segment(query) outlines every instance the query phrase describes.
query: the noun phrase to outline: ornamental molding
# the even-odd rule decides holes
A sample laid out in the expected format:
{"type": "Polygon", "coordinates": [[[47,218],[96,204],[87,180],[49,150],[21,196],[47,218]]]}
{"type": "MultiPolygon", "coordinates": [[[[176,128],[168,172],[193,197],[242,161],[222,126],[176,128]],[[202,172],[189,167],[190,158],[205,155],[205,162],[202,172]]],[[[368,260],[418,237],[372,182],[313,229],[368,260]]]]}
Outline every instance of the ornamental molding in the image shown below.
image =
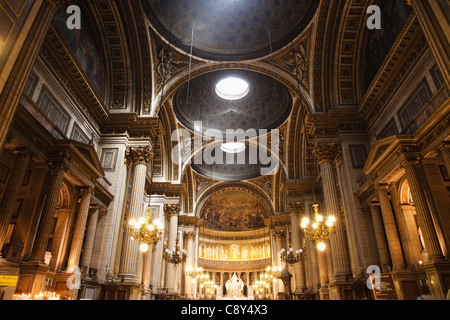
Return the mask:
{"type": "Polygon", "coordinates": [[[164,213],[166,217],[178,216],[180,214],[181,210],[181,206],[178,204],[166,204],[164,207],[164,213]]]}
{"type": "Polygon", "coordinates": [[[150,147],[129,147],[126,151],[126,155],[125,157],[128,164],[135,166],[140,164],[147,165],[149,164],[153,157],[153,153],[150,147]]]}
{"type": "Polygon", "coordinates": [[[313,152],[314,155],[320,164],[321,163],[327,161],[333,161],[337,159],[341,158],[342,150],[340,146],[336,144],[325,144],[323,145],[317,145],[313,152]]]}

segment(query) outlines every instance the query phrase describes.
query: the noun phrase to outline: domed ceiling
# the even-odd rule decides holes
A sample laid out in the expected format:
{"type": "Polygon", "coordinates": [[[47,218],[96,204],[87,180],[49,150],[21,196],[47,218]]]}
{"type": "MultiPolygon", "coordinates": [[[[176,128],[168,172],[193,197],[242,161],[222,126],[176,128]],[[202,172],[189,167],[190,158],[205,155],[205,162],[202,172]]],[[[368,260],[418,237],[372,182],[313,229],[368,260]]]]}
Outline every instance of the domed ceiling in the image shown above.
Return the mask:
{"type": "Polygon", "coordinates": [[[232,61],[253,59],[265,56],[285,46],[305,29],[312,19],[318,7],[319,0],[196,0],[141,0],[150,21],[154,28],[165,38],[180,48],[189,53],[191,48],[193,27],[195,28],[194,37],[193,54],[202,58],[220,61],[232,61]]]}
{"type": "MultiPolygon", "coordinates": [[[[259,151],[257,147],[247,145],[246,150],[240,153],[232,155],[223,152],[223,164],[208,164],[204,162],[201,164],[192,163],[191,166],[193,170],[202,175],[219,181],[236,182],[256,178],[266,173],[277,166],[277,159],[266,156],[268,160],[262,163],[260,156],[258,153],[259,151]],[[241,158],[246,160],[242,163],[241,158]],[[226,157],[232,157],[231,160],[226,157]],[[267,161],[273,161],[268,164],[267,161]]],[[[212,156],[215,156],[214,151],[212,151],[212,156]]]]}
{"type": "Polygon", "coordinates": [[[190,84],[186,83],[176,94],[174,100],[174,110],[179,121],[190,130],[197,130],[194,126],[195,121],[201,121],[203,134],[207,129],[217,129],[225,133],[227,129],[241,129],[245,130],[254,129],[258,132],[262,129],[276,129],[286,121],[292,109],[292,100],[288,89],[282,84],[272,78],[256,72],[241,70],[224,70],[205,74],[191,80],[190,84]],[[249,92],[244,98],[233,101],[226,100],[216,95],[216,84],[220,81],[229,77],[235,77],[245,80],[249,85],[249,92]]]}

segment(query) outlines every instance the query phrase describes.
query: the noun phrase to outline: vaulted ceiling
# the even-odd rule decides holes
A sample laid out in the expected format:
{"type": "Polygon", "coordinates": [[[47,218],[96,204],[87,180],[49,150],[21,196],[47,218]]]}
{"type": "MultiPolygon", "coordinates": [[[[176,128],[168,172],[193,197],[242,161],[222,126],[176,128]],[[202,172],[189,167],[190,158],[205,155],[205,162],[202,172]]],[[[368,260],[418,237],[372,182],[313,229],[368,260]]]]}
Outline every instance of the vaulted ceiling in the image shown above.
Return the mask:
{"type": "Polygon", "coordinates": [[[142,0],[143,4],[150,21],[158,33],[188,53],[192,44],[194,55],[206,59],[221,61],[239,61],[258,58],[262,57],[280,49],[285,46],[303,31],[311,21],[319,4],[319,0],[304,1],[300,0],[257,0],[253,1],[243,0],[225,0],[221,1],[211,0],[142,0]]]}

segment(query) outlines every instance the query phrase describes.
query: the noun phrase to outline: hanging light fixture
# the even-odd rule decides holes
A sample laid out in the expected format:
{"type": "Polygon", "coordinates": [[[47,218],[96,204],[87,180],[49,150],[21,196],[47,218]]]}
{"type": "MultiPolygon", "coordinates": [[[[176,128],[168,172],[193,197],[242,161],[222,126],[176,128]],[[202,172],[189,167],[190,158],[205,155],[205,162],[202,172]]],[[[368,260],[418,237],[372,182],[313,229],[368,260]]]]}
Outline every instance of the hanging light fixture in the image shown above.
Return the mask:
{"type": "Polygon", "coordinates": [[[181,263],[182,263],[186,262],[187,255],[187,251],[185,249],[181,249],[179,243],[178,236],[176,240],[175,248],[169,249],[165,244],[163,258],[169,263],[173,264],[174,268],[181,263]]]}
{"type": "Polygon", "coordinates": [[[290,248],[287,252],[284,248],[280,250],[280,256],[281,260],[287,264],[293,265],[301,261],[301,259],[303,251],[302,249],[299,249],[294,252],[293,246],[291,242],[290,247],[290,248]]]}
{"type": "Polygon", "coordinates": [[[141,243],[140,248],[141,252],[147,252],[150,246],[155,245],[161,240],[162,230],[162,225],[158,218],[150,219],[150,213],[151,209],[150,204],[147,208],[147,214],[145,218],[142,218],[137,221],[133,219],[129,220],[128,231],[132,238],[136,240],[141,243]]]}
{"type": "Polygon", "coordinates": [[[310,221],[307,217],[302,218],[301,226],[305,233],[305,237],[307,238],[317,245],[318,250],[323,251],[326,249],[325,241],[331,238],[335,232],[335,224],[336,220],[334,216],[327,217],[323,217],[319,212],[319,204],[314,204],[313,206],[315,214],[315,217],[314,221],[310,221]]]}

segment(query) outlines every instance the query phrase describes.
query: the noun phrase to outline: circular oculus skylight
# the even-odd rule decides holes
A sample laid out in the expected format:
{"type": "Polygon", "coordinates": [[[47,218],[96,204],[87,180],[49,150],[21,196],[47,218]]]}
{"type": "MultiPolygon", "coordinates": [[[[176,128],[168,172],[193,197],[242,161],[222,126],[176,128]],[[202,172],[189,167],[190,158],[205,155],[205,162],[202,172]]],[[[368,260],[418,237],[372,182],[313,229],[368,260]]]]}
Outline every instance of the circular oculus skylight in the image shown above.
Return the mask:
{"type": "Polygon", "coordinates": [[[237,142],[234,142],[230,143],[225,143],[221,145],[221,150],[227,153],[236,154],[236,153],[240,153],[246,150],[246,146],[245,143],[237,142]]]}
{"type": "Polygon", "coordinates": [[[220,97],[226,100],[230,100],[232,101],[241,99],[248,95],[249,91],[250,91],[250,87],[248,83],[242,79],[234,77],[230,77],[220,81],[216,86],[216,94],[220,97]]]}

